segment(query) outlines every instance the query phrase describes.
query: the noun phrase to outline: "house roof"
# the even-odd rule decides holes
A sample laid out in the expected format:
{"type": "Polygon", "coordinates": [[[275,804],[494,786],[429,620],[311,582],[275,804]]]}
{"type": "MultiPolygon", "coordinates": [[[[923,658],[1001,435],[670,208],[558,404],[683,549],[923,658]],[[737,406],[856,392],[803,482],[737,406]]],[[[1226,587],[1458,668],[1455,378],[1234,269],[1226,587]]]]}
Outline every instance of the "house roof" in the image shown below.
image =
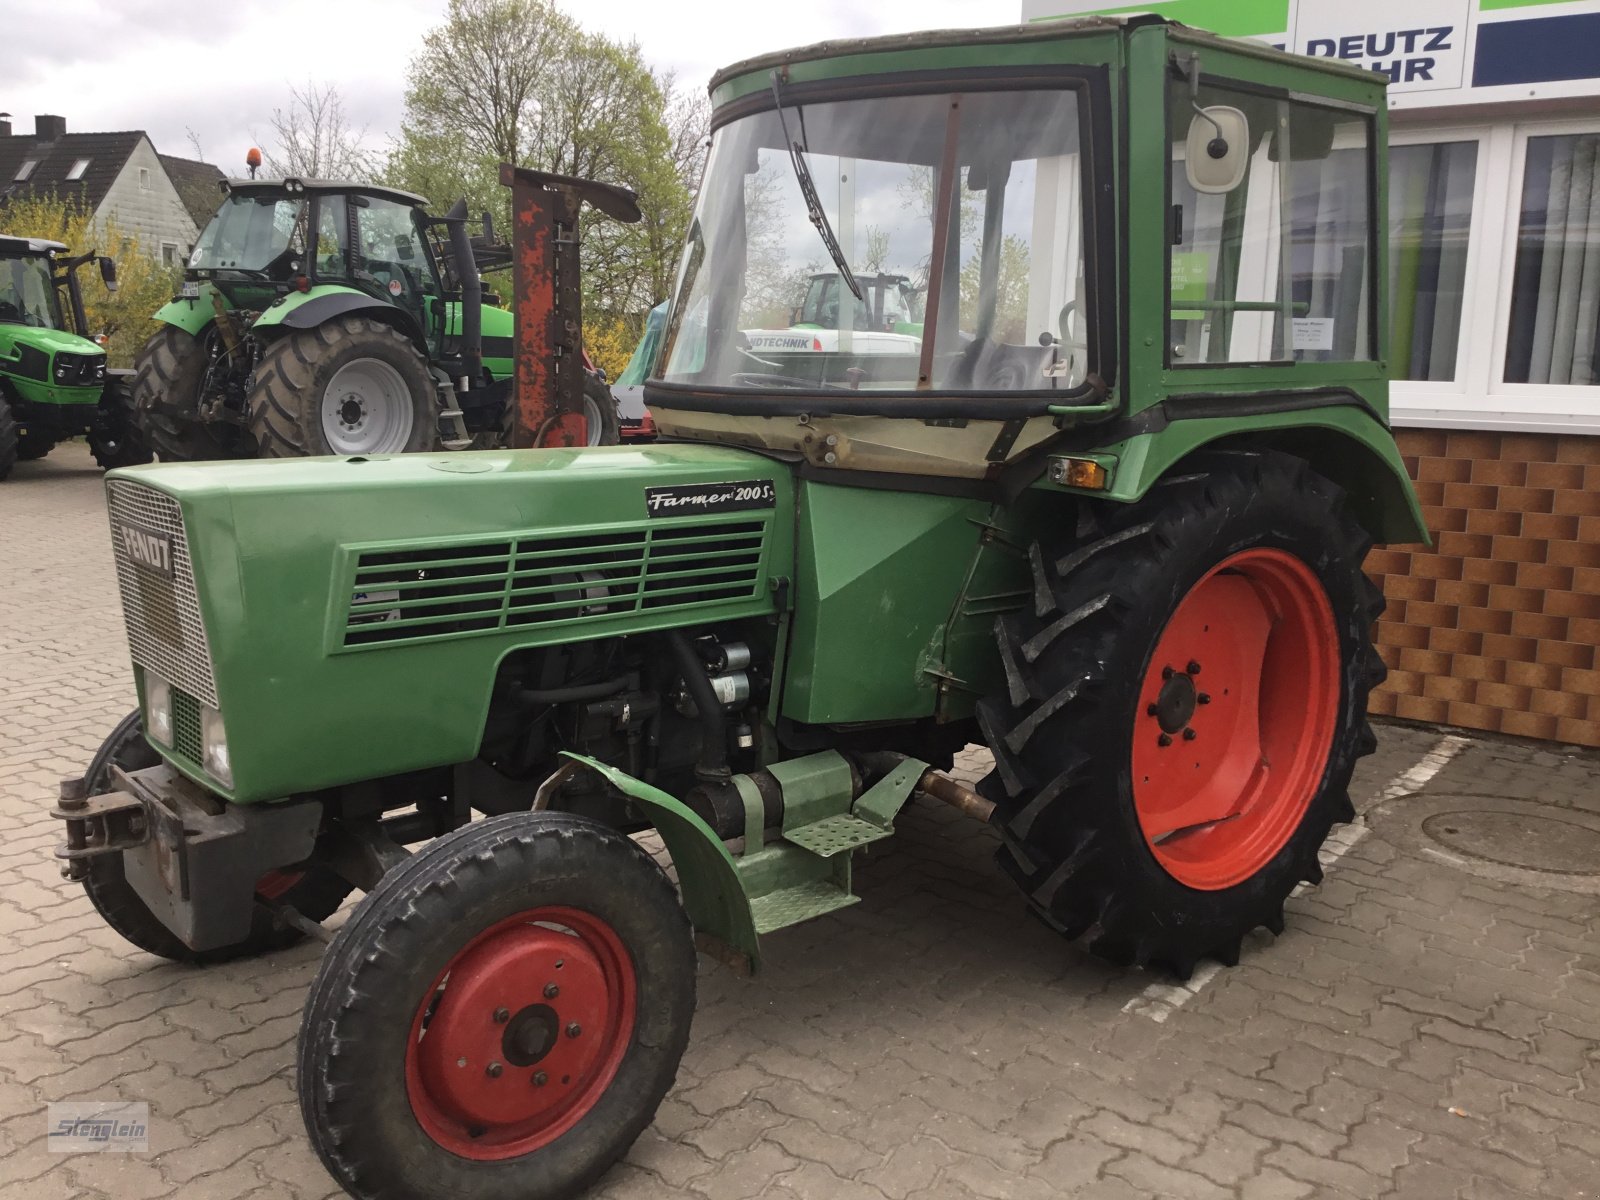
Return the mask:
{"type": "Polygon", "coordinates": [[[212,164],[160,153],[159,158],[187,211],[199,229],[204,229],[216,212],[222,197],[221,181],[226,179],[221,169],[212,164]]]}
{"type": "Polygon", "coordinates": [[[78,200],[91,211],[97,210],[135,149],[146,136],[141,130],[97,133],[67,133],[53,139],[41,139],[35,134],[15,134],[0,138],[0,202],[13,196],[49,194],[78,200]],[[67,177],[78,160],[88,160],[79,180],[72,180],[67,177]],[[37,162],[25,180],[17,180],[19,169],[29,160],[37,162]]]}

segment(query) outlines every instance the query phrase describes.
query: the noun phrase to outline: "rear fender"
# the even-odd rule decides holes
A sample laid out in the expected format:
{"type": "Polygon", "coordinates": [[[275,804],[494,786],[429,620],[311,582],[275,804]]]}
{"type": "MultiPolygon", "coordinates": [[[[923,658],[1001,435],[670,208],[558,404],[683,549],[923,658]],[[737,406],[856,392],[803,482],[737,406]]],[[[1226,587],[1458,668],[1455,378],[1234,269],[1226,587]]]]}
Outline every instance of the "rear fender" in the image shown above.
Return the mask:
{"type": "Polygon", "coordinates": [[[1346,492],[1352,513],[1377,542],[1390,544],[1431,543],[1419,502],[1391,431],[1362,408],[1351,405],[1244,417],[1175,419],[1163,429],[1103,447],[1115,460],[1112,487],[1102,497],[1128,502],[1140,500],[1161,478],[1181,468],[1182,460],[1206,448],[1276,449],[1300,457],[1346,492]]]}
{"type": "Polygon", "coordinates": [[[265,310],[251,328],[264,333],[279,327],[296,330],[312,329],[349,313],[363,312],[387,324],[393,325],[421,345],[421,334],[412,318],[394,305],[354,289],[341,286],[319,285],[306,292],[290,292],[265,310]]]}
{"type": "MultiPolygon", "coordinates": [[[[202,284],[199,298],[175,298],[152,314],[154,320],[176,327],[197,338],[215,319],[214,297],[217,291],[209,284],[202,284]]],[[[232,307],[224,298],[224,307],[232,307]]]]}

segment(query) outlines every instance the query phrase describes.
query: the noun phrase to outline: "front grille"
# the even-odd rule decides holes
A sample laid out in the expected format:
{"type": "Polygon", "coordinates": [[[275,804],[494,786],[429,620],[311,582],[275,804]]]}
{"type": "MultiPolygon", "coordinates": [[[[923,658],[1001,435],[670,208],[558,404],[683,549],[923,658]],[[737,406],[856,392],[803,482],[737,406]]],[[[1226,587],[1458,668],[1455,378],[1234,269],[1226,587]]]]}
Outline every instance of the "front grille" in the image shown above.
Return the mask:
{"type": "Polygon", "coordinates": [[[213,670],[182,518],[177,502],[168,495],[131,481],[118,480],[107,483],[115,561],[131,658],[136,664],[213,707],[218,707],[213,670]],[[135,563],[119,530],[124,525],[169,539],[171,550],[171,577],[135,563]]]}
{"type": "Polygon", "coordinates": [[[760,593],[769,521],[763,518],[725,522],[653,523],[632,528],[588,533],[530,535],[492,543],[441,545],[395,550],[367,550],[359,553],[343,636],[345,647],[391,644],[427,638],[567,623],[585,623],[615,615],[756,598],[760,593]]]}
{"type": "Polygon", "coordinates": [[[59,386],[88,386],[105,382],[106,358],[104,354],[76,354],[69,352],[58,352],[55,356],[53,373],[54,381],[59,386]]]}
{"type": "Polygon", "coordinates": [[[173,688],[171,694],[174,746],[175,752],[198,764],[203,761],[203,739],[198,701],[180,688],[173,688]]]}

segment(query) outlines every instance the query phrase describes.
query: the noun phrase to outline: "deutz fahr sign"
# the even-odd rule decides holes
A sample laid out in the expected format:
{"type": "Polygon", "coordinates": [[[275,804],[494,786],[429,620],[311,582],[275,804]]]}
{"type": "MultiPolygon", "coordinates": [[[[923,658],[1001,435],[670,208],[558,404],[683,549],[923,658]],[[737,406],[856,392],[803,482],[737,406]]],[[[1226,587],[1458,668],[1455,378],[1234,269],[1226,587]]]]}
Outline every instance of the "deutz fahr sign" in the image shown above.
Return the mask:
{"type": "Polygon", "coordinates": [[[1464,85],[1469,35],[1470,0],[1326,0],[1301,0],[1295,25],[1293,50],[1306,55],[1344,60],[1389,76],[1392,91],[1459,89],[1464,85]]]}

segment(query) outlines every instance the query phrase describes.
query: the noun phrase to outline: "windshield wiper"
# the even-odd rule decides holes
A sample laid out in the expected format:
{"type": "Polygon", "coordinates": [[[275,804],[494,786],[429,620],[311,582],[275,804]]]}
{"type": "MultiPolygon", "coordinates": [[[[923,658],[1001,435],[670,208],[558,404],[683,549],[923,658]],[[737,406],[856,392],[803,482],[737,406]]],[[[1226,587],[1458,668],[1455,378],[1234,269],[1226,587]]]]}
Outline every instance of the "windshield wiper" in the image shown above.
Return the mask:
{"type": "Polygon", "coordinates": [[[804,156],[807,151],[790,137],[783,111],[784,106],[778,70],[773,70],[771,77],[778,117],[794,172],[804,200],[808,216],[845,283],[857,300],[864,301],[864,294],[845,257],[824,211],[804,156]]]}

